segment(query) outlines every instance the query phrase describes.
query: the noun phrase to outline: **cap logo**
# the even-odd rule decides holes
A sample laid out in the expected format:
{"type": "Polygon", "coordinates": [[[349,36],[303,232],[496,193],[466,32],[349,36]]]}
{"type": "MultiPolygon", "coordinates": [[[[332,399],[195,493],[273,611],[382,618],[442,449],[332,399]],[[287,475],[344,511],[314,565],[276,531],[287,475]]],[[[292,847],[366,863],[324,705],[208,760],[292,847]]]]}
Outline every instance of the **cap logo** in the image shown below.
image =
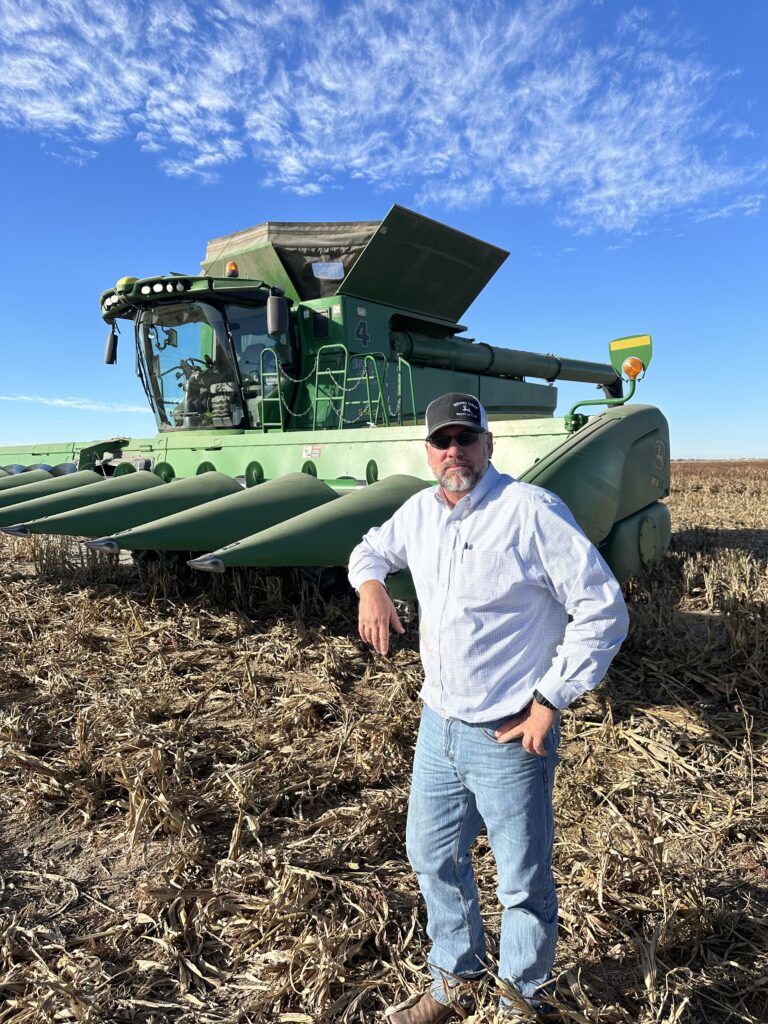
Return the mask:
{"type": "Polygon", "coordinates": [[[468,416],[473,416],[477,414],[477,406],[465,401],[458,401],[453,403],[453,408],[460,410],[461,415],[468,416]]]}
{"type": "Polygon", "coordinates": [[[461,426],[465,425],[478,432],[484,432],[487,428],[487,418],[482,405],[475,396],[458,393],[449,393],[433,400],[428,406],[425,417],[428,436],[443,427],[452,425],[461,426]]]}

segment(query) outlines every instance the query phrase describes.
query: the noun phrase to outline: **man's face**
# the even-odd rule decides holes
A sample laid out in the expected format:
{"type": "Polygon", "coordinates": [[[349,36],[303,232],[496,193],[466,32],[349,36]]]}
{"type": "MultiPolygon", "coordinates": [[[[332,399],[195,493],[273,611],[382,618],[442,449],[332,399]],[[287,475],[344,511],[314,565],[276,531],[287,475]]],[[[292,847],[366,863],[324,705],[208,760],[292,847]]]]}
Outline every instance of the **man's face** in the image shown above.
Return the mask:
{"type": "Polygon", "coordinates": [[[435,439],[449,438],[453,441],[444,451],[426,442],[427,459],[431,470],[445,492],[460,499],[473,488],[486,472],[493,449],[493,441],[491,433],[471,433],[466,427],[456,426],[447,426],[435,432],[435,439]],[[460,446],[456,438],[460,435],[468,438],[471,434],[473,441],[460,446]]]}

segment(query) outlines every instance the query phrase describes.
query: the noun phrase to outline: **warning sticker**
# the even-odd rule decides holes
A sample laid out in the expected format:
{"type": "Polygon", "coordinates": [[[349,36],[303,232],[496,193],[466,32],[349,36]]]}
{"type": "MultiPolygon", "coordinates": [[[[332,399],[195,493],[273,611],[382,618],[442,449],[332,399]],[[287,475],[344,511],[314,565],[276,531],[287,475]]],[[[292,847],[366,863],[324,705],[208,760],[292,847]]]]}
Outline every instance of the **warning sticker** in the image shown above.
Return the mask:
{"type": "Polygon", "coordinates": [[[302,454],[302,458],[307,459],[316,459],[320,457],[322,452],[322,445],[316,444],[312,445],[307,445],[303,446],[302,454]]]}

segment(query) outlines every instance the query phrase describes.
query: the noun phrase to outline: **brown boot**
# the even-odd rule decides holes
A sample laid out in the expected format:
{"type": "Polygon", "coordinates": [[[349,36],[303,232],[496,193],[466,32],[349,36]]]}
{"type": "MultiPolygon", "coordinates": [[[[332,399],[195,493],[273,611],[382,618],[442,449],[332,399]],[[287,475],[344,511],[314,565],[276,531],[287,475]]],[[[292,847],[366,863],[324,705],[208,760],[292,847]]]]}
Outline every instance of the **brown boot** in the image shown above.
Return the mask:
{"type": "Polygon", "coordinates": [[[471,1011],[469,1006],[464,1005],[465,999],[453,1001],[448,1004],[443,1003],[434,998],[430,992],[425,993],[411,997],[403,1002],[387,1009],[384,1014],[386,1024],[443,1024],[443,1022],[456,1021],[465,1019],[471,1011]]]}

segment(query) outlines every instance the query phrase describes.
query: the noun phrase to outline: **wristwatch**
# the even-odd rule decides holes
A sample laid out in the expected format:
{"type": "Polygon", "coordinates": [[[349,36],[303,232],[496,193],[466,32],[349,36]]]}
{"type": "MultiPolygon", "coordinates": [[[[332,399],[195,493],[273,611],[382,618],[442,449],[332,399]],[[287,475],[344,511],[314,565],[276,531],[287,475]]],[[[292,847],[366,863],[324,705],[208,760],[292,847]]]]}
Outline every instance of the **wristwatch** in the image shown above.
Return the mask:
{"type": "Polygon", "coordinates": [[[553,711],[557,711],[561,710],[558,708],[543,696],[537,688],[533,694],[533,696],[536,702],[546,708],[553,711]]]}

